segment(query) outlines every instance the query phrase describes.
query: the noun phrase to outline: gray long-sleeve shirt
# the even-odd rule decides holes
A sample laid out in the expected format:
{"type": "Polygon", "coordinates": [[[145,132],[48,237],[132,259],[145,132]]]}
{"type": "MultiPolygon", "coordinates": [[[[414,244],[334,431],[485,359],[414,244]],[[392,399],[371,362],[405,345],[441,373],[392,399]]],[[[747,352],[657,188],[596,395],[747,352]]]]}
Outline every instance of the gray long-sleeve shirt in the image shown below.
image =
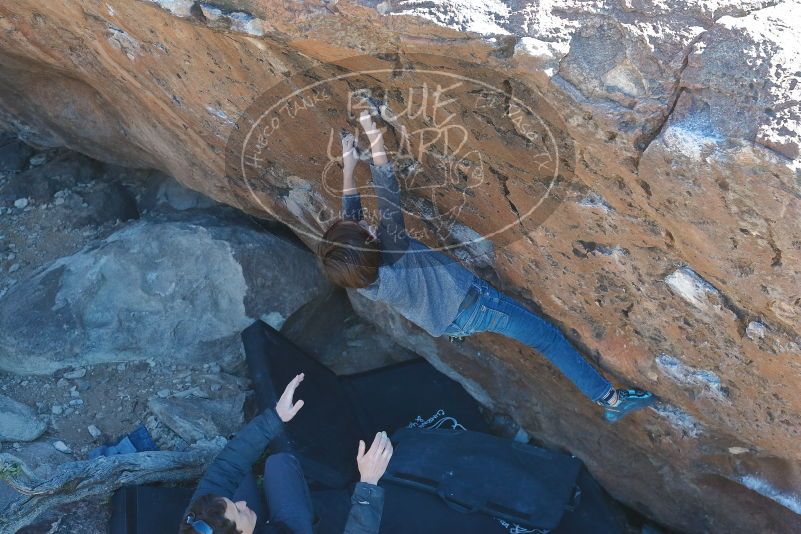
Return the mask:
{"type": "MultiPolygon", "coordinates": [[[[255,418],[241,430],[235,436],[218,455],[201,480],[190,501],[194,502],[200,496],[211,494],[230,499],[254,464],[265,450],[270,441],[282,431],[283,424],[274,409],[270,409],[255,418]]],[[[358,482],[352,495],[349,515],[343,534],[378,534],[384,502],[384,490],[378,486],[358,482]]],[[[259,517],[257,532],[265,532],[265,522],[259,517]]]]}
{"type": "MultiPolygon", "coordinates": [[[[452,323],[475,277],[472,273],[455,260],[440,252],[432,250],[424,244],[410,237],[406,231],[400,201],[400,188],[391,162],[381,165],[370,164],[378,211],[378,237],[382,251],[382,262],[377,280],[370,286],[356,290],[370,300],[385,302],[406,318],[436,337],[442,335],[447,327],[452,323]]],[[[361,220],[364,213],[358,193],[343,196],[343,217],[352,220],[361,220]]]]}

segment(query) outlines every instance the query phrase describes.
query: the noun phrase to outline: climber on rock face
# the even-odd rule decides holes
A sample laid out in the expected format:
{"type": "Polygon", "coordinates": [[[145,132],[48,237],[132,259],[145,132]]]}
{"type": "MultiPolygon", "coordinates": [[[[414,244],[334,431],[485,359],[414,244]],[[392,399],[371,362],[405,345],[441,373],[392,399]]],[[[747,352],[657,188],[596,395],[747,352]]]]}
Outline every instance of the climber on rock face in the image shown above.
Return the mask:
{"type": "Polygon", "coordinates": [[[343,132],[343,218],[335,222],[325,233],[317,251],[327,278],[339,286],[353,288],[369,299],[383,302],[433,336],[448,335],[454,341],[479,332],[495,332],[517,340],[544,355],[591,400],[604,407],[605,419],[613,422],[634,411],[652,404],[655,400],[651,393],[636,389],[616,389],[589,364],[556,326],[476,276],[456,261],[412,238],[406,232],[400,200],[400,188],[391,163],[386,156],[382,134],[367,111],[363,111],[358,119],[370,143],[372,158],[370,166],[378,207],[377,228],[366,223],[354,177],[354,169],[358,161],[354,135],[343,132]]]}

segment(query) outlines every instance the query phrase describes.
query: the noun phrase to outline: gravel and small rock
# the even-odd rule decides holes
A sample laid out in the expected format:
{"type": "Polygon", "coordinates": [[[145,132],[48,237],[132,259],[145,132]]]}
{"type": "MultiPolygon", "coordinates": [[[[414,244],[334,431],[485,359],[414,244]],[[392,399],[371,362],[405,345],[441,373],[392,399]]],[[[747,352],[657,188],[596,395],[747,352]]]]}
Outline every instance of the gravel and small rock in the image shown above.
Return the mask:
{"type": "Polygon", "coordinates": [[[72,371],[65,372],[63,377],[67,379],[74,379],[83,378],[86,374],[86,368],[80,368],[72,371]]]}
{"type": "MultiPolygon", "coordinates": [[[[257,224],[153,171],[124,169],[100,163],[59,148],[39,154],[29,149],[19,162],[0,146],[0,285],[0,319],[37,331],[37,336],[22,336],[40,349],[51,332],[51,353],[64,353],[64,347],[77,345],[81,336],[95,336],[86,348],[97,347],[99,331],[122,346],[142,346],[136,356],[108,349],[101,360],[79,350],[48,371],[30,364],[25,372],[11,372],[9,356],[0,365],[0,451],[20,456],[38,446],[37,460],[22,458],[45,475],[61,463],[86,459],[93,448],[113,443],[144,424],[161,450],[185,450],[195,442],[222,443],[244,424],[246,414],[253,416],[254,405],[238,332],[266,310],[259,309],[267,303],[300,332],[300,323],[317,322],[330,287],[312,264],[300,265],[308,259],[288,236],[265,232],[257,224]],[[126,276],[141,279],[149,303],[169,303],[160,310],[129,314],[115,327],[121,305],[101,294],[80,312],[83,329],[67,327],[52,298],[67,299],[65,286],[46,282],[31,284],[31,279],[55,262],[85,253],[87,260],[80,273],[85,278],[99,266],[97,251],[105,245],[119,248],[114,274],[118,279],[118,294],[124,294],[129,287],[126,276]],[[166,231],[190,251],[200,237],[227,253],[219,257],[236,263],[233,269],[213,271],[203,268],[221,264],[207,259],[211,248],[201,249],[196,280],[186,285],[186,273],[175,266],[154,268],[165,257],[161,250],[141,251],[166,231]],[[236,311],[241,321],[223,344],[213,338],[198,340],[206,332],[198,330],[198,316],[216,308],[236,311]],[[27,312],[8,300],[19,297],[17,286],[29,287],[36,294],[45,294],[42,311],[19,323],[19,314],[27,312]],[[173,351],[163,355],[166,337],[180,335],[207,352],[205,361],[182,358],[173,351]],[[243,302],[227,303],[223,291],[201,291],[238,273],[247,292],[243,302]],[[259,270],[271,260],[269,254],[290,262],[275,273],[259,270]],[[176,320],[166,331],[146,330],[168,316],[176,320]],[[153,221],[200,220],[206,223],[148,225],[153,221]],[[194,298],[195,313],[174,306],[194,298]],[[288,272],[303,288],[288,290],[288,272]],[[144,228],[138,237],[124,232],[131,229],[144,228]],[[143,256],[147,256],[136,273],[133,269],[143,256]],[[4,156],[6,163],[15,169],[3,171],[4,156]],[[300,319],[291,318],[301,308],[300,319]]],[[[351,372],[411,356],[392,343],[352,347],[353,337],[371,328],[350,310],[348,317],[328,326],[335,331],[346,321],[348,334],[337,337],[324,359],[371,360],[340,367],[351,372]]],[[[74,506],[53,509],[30,533],[70,534],[74,532],[99,534],[108,516],[108,502],[91,498],[74,506]],[[64,530],[63,525],[80,523],[80,514],[93,513],[82,530],[64,530]]],[[[88,279],[70,298],[71,307],[100,286],[88,279]]],[[[0,332],[0,351],[16,347],[7,332],[0,332]]],[[[340,294],[337,301],[347,313],[347,299],[340,294]]],[[[221,314],[211,329],[231,319],[221,314]]],[[[116,258],[111,252],[102,258],[107,266],[116,258]]],[[[37,299],[23,295],[27,307],[37,299]]],[[[319,341],[329,335],[318,333],[312,338],[319,341]]]]}
{"type": "MultiPolygon", "coordinates": [[[[0,395],[0,442],[7,441],[32,441],[40,437],[44,432],[47,426],[45,422],[39,418],[32,408],[27,404],[20,402],[6,395],[0,395]]],[[[3,392],[8,389],[2,388],[3,392]]]]}
{"type": "Polygon", "coordinates": [[[67,444],[60,440],[58,440],[53,443],[53,447],[60,452],[61,452],[65,454],[72,454],[72,450],[67,444]]]}

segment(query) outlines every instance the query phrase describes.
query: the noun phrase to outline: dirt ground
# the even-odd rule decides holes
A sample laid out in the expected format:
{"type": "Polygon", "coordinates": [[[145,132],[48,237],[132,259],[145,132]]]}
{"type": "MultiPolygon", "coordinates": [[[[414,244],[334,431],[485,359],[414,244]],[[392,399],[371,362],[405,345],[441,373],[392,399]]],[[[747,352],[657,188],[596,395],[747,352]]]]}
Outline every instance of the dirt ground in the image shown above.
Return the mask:
{"type": "MultiPolygon", "coordinates": [[[[61,463],[85,459],[93,448],[115,441],[144,424],[160,449],[183,450],[189,444],[160,421],[149,405],[152,399],[228,399],[245,393],[244,411],[249,417],[254,410],[244,361],[224,367],[218,364],[170,364],[151,359],[145,361],[91,365],[64,369],[54,374],[20,376],[0,372],[0,393],[34,409],[38,418],[48,425],[43,435],[32,443],[0,443],[0,452],[8,452],[23,459],[40,474],[61,463]]],[[[159,187],[169,178],[153,171],[128,169],[102,164],[64,149],[33,151],[22,170],[0,172],[0,299],[20,280],[26,279],[54,260],[72,254],[108,236],[128,223],[158,208],[159,187]]],[[[357,317],[343,291],[304,307],[286,321],[286,336],[311,350],[314,356],[340,373],[357,372],[416,357],[375,332],[375,327],[357,317]]],[[[27,534],[92,534],[106,532],[110,511],[109,498],[96,498],[53,510],[23,532],[27,534]]],[[[0,481],[0,504],[11,495],[0,481]]]]}

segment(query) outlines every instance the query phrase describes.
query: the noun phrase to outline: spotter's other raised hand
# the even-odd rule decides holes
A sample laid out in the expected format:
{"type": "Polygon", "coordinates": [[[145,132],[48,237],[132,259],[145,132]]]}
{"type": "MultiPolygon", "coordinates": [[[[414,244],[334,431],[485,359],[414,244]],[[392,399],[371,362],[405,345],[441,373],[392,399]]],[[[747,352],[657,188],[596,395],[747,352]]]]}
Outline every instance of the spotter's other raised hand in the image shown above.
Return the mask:
{"type": "Polygon", "coordinates": [[[360,441],[358,449],[357,462],[361,478],[361,482],[376,485],[385,472],[393,453],[393,448],[390,440],[385,431],[377,433],[369,450],[365,451],[366,446],[364,441],[360,441]]]}

